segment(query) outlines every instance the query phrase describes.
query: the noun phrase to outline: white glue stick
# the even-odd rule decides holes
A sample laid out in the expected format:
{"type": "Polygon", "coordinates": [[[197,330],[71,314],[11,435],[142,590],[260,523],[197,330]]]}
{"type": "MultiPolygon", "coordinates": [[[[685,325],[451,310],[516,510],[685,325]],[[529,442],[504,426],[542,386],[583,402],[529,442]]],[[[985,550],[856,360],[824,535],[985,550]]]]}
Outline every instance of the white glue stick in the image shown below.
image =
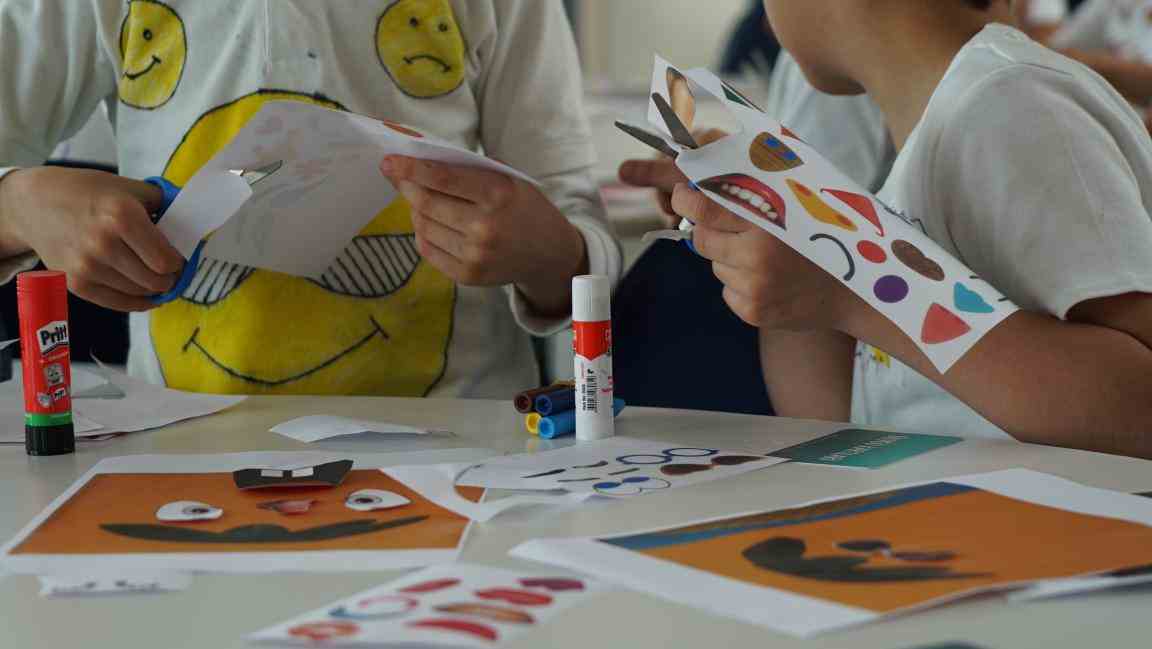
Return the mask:
{"type": "Polygon", "coordinates": [[[610,283],[608,277],[597,275],[586,275],[573,278],[572,291],[573,298],[574,360],[574,372],[576,396],[576,420],[575,433],[577,440],[584,441],[603,439],[614,435],[612,352],[610,304],[610,283]]]}

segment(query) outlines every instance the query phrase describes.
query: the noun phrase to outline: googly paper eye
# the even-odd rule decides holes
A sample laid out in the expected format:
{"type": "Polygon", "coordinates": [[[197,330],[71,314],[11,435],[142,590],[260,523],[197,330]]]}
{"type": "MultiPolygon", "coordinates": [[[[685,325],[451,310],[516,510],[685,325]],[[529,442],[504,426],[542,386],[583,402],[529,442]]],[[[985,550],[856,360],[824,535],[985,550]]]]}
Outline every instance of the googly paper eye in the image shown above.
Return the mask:
{"type": "Polygon", "coordinates": [[[403,506],[412,502],[407,498],[390,491],[375,489],[364,489],[351,493],[344,502],[346,507],[355,511],[369,511],[387,509],[403,506]]]}
{"type": "Polygon", "coordinates": [[[156,515],[157,519],[168,522],[183,522],[202,521],[219,519],[223,515],[223,510],[208,504],[196,501],[176,501],[164,505],[157,510],[156,515]]]}

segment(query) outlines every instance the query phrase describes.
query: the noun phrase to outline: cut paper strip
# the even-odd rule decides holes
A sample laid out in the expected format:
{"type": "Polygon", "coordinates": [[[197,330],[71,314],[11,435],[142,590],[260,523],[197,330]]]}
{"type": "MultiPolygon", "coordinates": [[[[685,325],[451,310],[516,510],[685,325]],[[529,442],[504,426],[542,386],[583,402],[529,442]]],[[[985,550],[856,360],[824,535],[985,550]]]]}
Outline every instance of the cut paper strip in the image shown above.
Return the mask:
{"type": "Polygon", "coordinates": [[[877,234],[881,237],[885,237],[885,232],[872,199],[866,196],[852,192],[841,190],[824,189],[822,191],[838,199],[851,207],[869,222],[874,225],[877,230],[877,234]]]}
{"type": "Polygon", "coordinates": [[[1011,602],[1024,602],[1087,594],[1101,591],[1122,589],[1152,584],[1152,565],[1138,568],[1117,571],[1095,576],[1044,581],[1008,595],[1011,602]]]}
{"type": "Polygon", "coordinates": [[[954,288],[954,304],[958,310],[967,313],[977,313],[982,314],[995,312],[995,308],[990,304],[978,293],[968,288],[958,281],[954,288]]]}
{"type": "Polygon", "coordinates": [[[964,335],[970,331],[970,326],[954,314],[938,304],[932,304],[925,318],[921,335],[921,342],[930,345],[945,343],[960,337],[964,335]]]}
{"type": "Polygon", "coordinates": [[[800,203],[811,216],[818,221],[832,225],[851,232],[857,231],[857,226],[849,219],[823,201],[805,185],[788,178],[787,183],[800,203]]]}
{"type": "MultiPolygon", "coordinates": [[[[487,647],[514,641],[525,633],[543,626],[569,608],[598,595],[607,589],[597,580],[566,578],[578,587],[544,592],[522,589],[517,586],[527,581],[546,581],[555,579],[547,575],[529,574],[468,564],[454,564],[413,573],[250,635],[247,640],[261,644],[313,646],[403,647],[487,647]],[[425,588],[426,584],[437,584],[435,589],[425,588]]],[[[548,644],[546,635],[529,646],[548,644]]]]}
{"type": "Polygon", "coordinates": [[[980,593],[1008,590],[1043,580],[1087,575],[1147,563],[1152,556],[1152,503],[1138,497],[1082,485],[1022,468],[890,487],[877,491],[800,504],[790,508],[693,521],[671,527],[603,537],[533,540],[512,549],[511,555],[582,572],[708,612],[803,637],[883,619],[980,593]]]}
{"type": "Polygon", "coordinates": [[[438,505],[477,522],[487,522],[506,512],[535,506],[548,514],[579,506],[595,494],[589,493],[574,493],[509,496],[489,502],[478,503],[462,497],[457,490],[457,478],[474,465],[468,464],[443,464],[415,466],[394,466],[383,469],[384,473],[438,505]]]}
{"type": "MultiPolygon", "coordinates": [[[[973,272],[929,237],[917,215],[901,215],[844,174],[781,123],[734,100],[719,77],[701,68],[684,71],[700,98],[704,91],[714,96],[738,125],[729,135],[700,148],[680,150],[674,164],[713,201],[768,232],[848,287],[871,307],[895,324],[926,356],[938,371],[946,372],[991,330],[1018,308],[1009,301],[999,301],[997,289],[970,281],[973,272]],[[928,344],[921,340],[926,314],[934,303],[962,314],[968,330],[946,342],[928,344]],[[748,152],[756,150],[760,165],[776,168],[762,134],[774,134],[804,164],[772,172],[755,165],[748,152]],[[958,282],[975,291],[994,309],[990,312],[967,312],[955,306],[954,285],[958,282]],[[854,259],[855,270],[844,267],[844,255],[832,250],[824,236],[841,242],[854,259]],[[880,279],[899,276],[904,286],[891,279],[880,279]],[[797,215],[806,211],[812,218],[797,215]]],[[[667,94],[667,62],[657,57],[649,93],[667,94]]],[[[656,101],[650,98],[648,108],[649,123],[666,136],[666,128],[656,101]]]]}
{"type": "Polygon", "coordinates": [[[183,591],[191,585],[191,575],[174,573],[162,575],[136,576],[132,575],[83,577],[55,576],[40,576],[40,596],[48,598],[97,597],[106,596],[144,595],[183,591]]]}

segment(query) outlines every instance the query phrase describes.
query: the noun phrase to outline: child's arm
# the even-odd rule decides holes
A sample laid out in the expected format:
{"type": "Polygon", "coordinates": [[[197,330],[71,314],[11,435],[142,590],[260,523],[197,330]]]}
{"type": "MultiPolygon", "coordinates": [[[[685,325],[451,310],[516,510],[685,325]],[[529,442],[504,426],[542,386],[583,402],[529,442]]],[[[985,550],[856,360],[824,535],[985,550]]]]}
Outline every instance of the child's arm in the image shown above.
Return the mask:
{"type": "Polygon", "coordinates": [[[801,332],[760,328],[760,348],[762,369],[774,411],[780,416],[831,421],[849,421],[851,414],[852,375],[856,340],[840,332],[834,331],[801,332]]]}

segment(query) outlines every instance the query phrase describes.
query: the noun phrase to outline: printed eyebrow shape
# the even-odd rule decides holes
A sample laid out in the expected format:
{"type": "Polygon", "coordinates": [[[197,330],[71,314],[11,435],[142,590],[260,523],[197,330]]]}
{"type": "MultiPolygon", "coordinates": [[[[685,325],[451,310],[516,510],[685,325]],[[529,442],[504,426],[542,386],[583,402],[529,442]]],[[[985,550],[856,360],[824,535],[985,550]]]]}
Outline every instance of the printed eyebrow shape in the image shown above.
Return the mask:
{"type": "Polygon", "coordinates": [[[566,469],[554,469],[551,470],[535,474],[524,476],[522,476],[522,479],[526,479],[544,477],[555,475],[562,473],[566,471],[566,469]]]}
{"type": "Polygon", "coordinates": [[[597,481],[601,479],[597,477],[588,477],[590,478],[569,479],[565,479],[557,480],[558,483],[571,483],[584,482],[597,481]]]}
{"type": "Polygon", "coordinates": [[[611,472],[607,475],[613,476],[626,474],[638,471],[639,468],[634,467],[632,468],[626,469],[614,472],[611,472]]]}
{"type": "Polygon", "coordinates": [[[601,461],[595,464],[585,465],[578,465],[571,468],[577,469],[581,469],[600,468],[608,465],[608,461],[601,461]]]}

